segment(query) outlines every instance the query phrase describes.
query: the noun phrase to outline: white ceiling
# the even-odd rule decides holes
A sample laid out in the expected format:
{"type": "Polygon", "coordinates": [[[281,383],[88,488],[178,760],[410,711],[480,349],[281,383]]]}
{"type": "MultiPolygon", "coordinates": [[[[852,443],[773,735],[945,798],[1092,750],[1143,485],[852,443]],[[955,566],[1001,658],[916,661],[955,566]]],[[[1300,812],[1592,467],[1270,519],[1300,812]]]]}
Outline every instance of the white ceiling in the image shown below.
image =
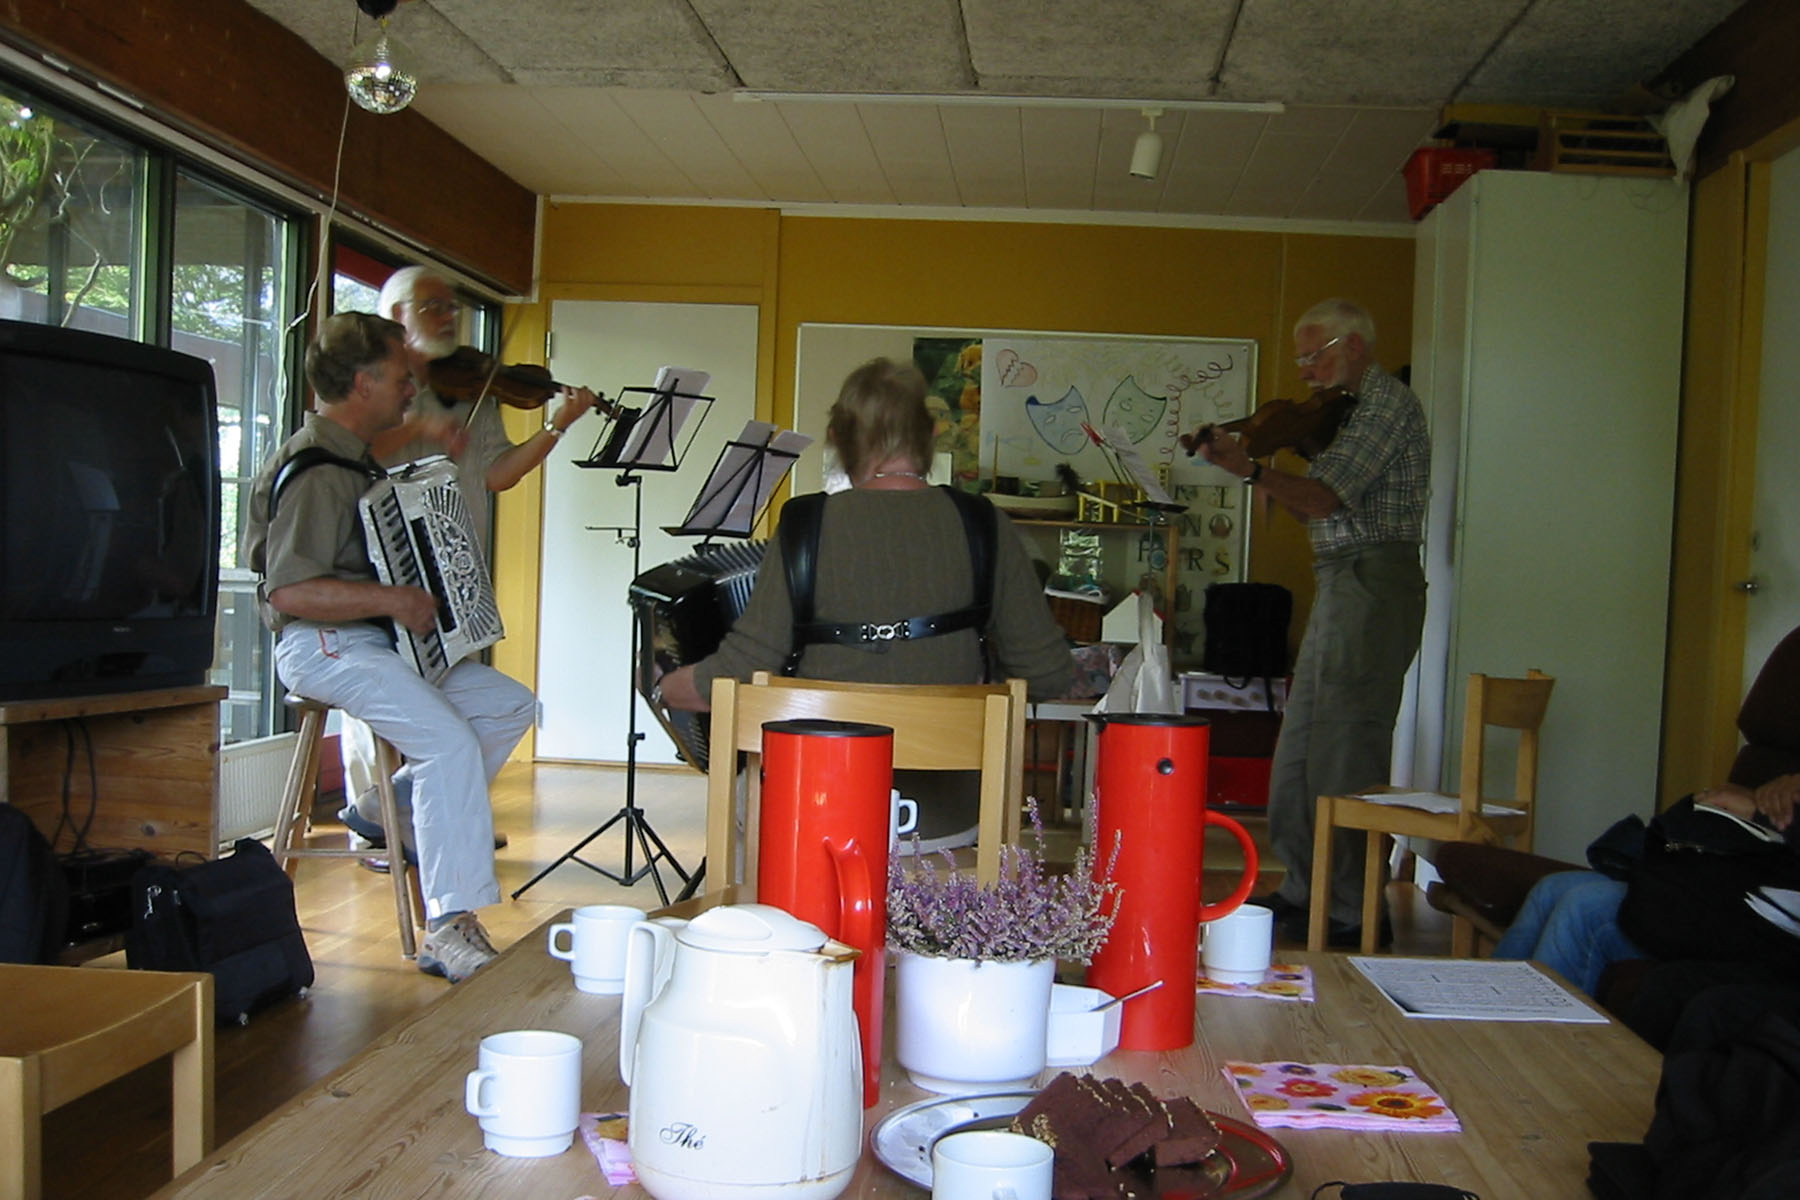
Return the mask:
{"type": "MultiPolygon", "coordinates": [[[[408,0],[392,15],[391,31],[421,65],[417,110],[533,192],[563,198],[978,209],[1215,219],[1406,222],[1402,165],[1452,103],[1497,103],[1584,109],[1607,107],[1652,77],[1737,7],[1741,0],[408,0]],[[1165,142],[1161,172],[1150,182],[1127,174],[1133,143],[1146,124],[1136,106],[935,103],[970,96],[1281,102],[1285,112],[1169,111],[1155,125],[1165,142]],[[747,91],[901,95],[908,102],[744,99],[747,91]]],[[[249,0],[336,62],[375,28],[351,0],[249,0]]]]}

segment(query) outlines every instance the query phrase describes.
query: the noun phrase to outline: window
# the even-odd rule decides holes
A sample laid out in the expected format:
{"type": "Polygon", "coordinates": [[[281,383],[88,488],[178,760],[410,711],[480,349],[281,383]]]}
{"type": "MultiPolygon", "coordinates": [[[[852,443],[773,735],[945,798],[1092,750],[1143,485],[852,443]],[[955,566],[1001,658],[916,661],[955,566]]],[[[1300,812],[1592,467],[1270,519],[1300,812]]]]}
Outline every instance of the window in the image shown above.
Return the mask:
{"type": "Polygon", "coordinates": [[[240,521],[256,469],[287,434],[289,395],[285,332],[291,320],[296,232],[292,221],[184,168],[176,172],[170,262],[172,347],[211,361],[218,391],[221,490],[220,611],[213,681],[229,688],[222,714],[222,732],[227,743],[265,735],[273,730],[279,696],[270,659],[271,641],[256,612],[256,577],[239,558],[240,521]]]}
{"type": "Polygon", "coordinates": [[[0,316],[67,326],[171,346],[212,363],[217,388],[222,509],[219,622],[212,680],[229,687],[221,723],[228,743],[272,733],[279,708],[269,637],[255,612],[255,580],[238,558],[239,516],[254,469],[285,436],[293,417],[294,339],[288,331],[295,309],[296,262],[307,218],[235,190],[161,147],[136,143],[0,82],[0,316]]]}
{"type": "Polygon", "coordinates": [[[142,274],[148,157],[143,151],[105,136],[28,98],[0,89],[0,271],[0,316],[144,339],[147,325],[142,274]]]}

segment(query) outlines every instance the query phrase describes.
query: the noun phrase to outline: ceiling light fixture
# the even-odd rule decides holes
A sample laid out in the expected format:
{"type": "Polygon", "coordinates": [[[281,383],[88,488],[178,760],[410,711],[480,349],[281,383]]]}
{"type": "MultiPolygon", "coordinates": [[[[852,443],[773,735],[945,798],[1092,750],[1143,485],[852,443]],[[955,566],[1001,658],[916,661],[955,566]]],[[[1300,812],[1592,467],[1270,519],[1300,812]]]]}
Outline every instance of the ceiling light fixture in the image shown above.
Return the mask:
{"type": "Polygon", "coordinates": [[[1033,108],[1091,108],[1144,110],[1146,106],[1157,106],[1159,111],[1194,111],[1280,114],[1286,111],[1286,105],[1278,101],[1248,101],[1131,99],[1063,96],[1029,96],[982,93],[948,93],[944,94],[785,92],[738,90],[729,94],[738,101],[855,103],[860,104],[896,104],[1033,108]]]}
{"type": "Polygon", "coordinates": [[[417,74],[410,64],[411,56],[400,43],[389,35],[387,17],[397,5],[398,0],[356,0],[359,9],[377,20],[376,33],[353,49],[344,71],[345,85],[350,96],[360,107],[377,114],[390,114],[406,108],[414,98],[418,84],[417,74]]]}
{"type": "Polygon", "coordinates": [[[1154,180],[1159,171],[1163,147],[1162,136],[1154,131],[1156,119],[1162,115],[1162,108],[1148,107],[1141,111],[1147,122],[1147,128],[1137,136],[1129,166],[1129,175],[1146,180],[1154,180]]]}

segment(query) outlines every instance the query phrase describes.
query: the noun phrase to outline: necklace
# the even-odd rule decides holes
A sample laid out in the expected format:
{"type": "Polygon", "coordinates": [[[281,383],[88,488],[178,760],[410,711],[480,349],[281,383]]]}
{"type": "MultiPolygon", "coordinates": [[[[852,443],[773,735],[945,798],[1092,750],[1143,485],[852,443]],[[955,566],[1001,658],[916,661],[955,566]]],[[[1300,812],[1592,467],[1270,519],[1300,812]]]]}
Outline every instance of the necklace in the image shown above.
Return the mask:
{"type": "Polygon", "coordinates": [[[928,482],[928,477],[918,472],[905,470],[896,470],[892,471],[880,471],[872,472],[869,478],[878,479],[897,477],[909,478],[923,482],[928,482]]]}

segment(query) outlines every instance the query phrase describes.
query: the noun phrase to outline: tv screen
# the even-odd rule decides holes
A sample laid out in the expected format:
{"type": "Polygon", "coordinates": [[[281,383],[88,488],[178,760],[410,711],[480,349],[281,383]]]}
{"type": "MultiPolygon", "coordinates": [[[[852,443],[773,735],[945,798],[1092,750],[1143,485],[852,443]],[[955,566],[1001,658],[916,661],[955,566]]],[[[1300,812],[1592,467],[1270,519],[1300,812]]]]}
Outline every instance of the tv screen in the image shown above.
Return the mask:
{"type": "Polygon", "coordinates": [[[219,506],[215,388],[210,365],[190,355],[99,334],[0,320],[0,698],[77,694],[201,683],[211,662],[217,599],[219,506]]]}

